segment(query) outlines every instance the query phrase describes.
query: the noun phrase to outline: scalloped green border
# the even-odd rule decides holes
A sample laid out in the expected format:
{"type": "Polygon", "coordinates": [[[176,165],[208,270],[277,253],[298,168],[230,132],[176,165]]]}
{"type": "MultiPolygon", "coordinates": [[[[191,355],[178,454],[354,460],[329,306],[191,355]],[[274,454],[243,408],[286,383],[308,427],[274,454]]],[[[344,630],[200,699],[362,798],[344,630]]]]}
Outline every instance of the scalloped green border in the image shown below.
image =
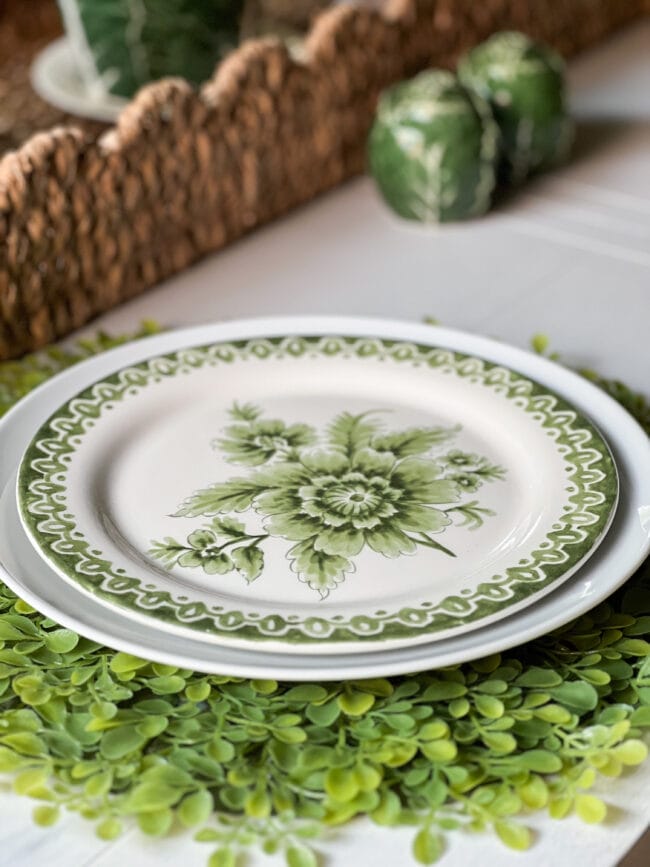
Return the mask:
{"type": "Polygon", "coordinates": [[[149,616],[204,632],[250,640],[279,640],[295,643],[382,640],[419,637],[479,621],[540,592],[575,568],[601,539],[613,516],[618,497],[618,476],[609,448],[596,428],[564,400],[542,386],[505,367],[446,349],[369,337],[295,336],[242,340],[182,350],[135,364],[99,381],[65,403],[35,434],[19,467],[17,497],[24,524],[44,557],[66,576],[100,598],[149,616]],[[95,551],[76,528],[75,519],[65,508],[65,481],[74,439],[84,436],[108,403],[118,401],[153,382],[206,366],[215,366],[249,358],[301,358],[304,354],[364,358],[431,366],[480,383],[513,401],[542,424],[564,450],[563,459],[574,469],[567,478],[573,488],[568,499],[574,508],[560,515],[543,542],[529,557],[477,587],[470,595],[449,596],[437,605],[421,603],[420,607],[366,615],[303,618],[276,614],[263,617],[173,598],[167,591],[148,591],[138,579],[127,575],[95,551]]]}

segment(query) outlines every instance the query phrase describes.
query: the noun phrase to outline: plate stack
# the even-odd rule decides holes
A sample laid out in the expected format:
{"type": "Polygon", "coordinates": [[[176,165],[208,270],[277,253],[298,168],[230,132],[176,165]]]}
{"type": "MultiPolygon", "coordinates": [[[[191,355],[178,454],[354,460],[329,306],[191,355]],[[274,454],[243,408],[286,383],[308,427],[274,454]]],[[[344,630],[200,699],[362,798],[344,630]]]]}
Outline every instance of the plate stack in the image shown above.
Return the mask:
{"type": "Polygon", "coordinates": [[[292,318],[212,325],[172,332],[128,345],[88,360],[49,381],[14,408],[0,424],[0,577],[20,596],[48,616],[87,637],[141,657],[206,672],[288,680],[341,679],[393,675],[463,662],[525,642],[573,619],[605,599],[633,573],[650,551],[650,444],[644,432],[622,408],[592,384],[545,359],[482,338],[438,328],[376,320],[329,318],[292,318]]]}

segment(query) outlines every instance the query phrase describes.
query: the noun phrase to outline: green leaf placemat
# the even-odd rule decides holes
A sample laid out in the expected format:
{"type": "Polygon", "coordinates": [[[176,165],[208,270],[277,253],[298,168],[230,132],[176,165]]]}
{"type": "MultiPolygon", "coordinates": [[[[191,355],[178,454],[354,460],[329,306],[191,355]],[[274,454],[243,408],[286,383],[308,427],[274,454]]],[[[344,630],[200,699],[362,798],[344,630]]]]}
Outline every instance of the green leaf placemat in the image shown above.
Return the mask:
{"type": "MultiPolygon", "coordinates": [[[[145,834],[162,837],[178,824],[194,830],[195,839],[211,844],[210,867],[232,867],[247,847],[258,846],[268,853],[283,852],[289,867],[316,867],[313,841],[328,828],[365,814],[380,825],[413,825],[413,854],[422,864],[432,864],[443,852],[446,833],[492,829],[507,846],[524,850],[531,842],[525,815],[540,809],[559,819],[573,811],[588,823],[604,819],[607,805],[588,792],[599,774],[614,777],[647,757],[642,731],[650,725],[650,560],[617,594],[584,617],[523,647],[467,664],[407,677],[340,683],[291,684],[205,675],[139,659],[93,643],[41,616],[0,583],[0,773],[10,777],[15,792],[39,800],[33,819],[43,826],[54,823],[62,809],[74,810],[95,823],[100,837],[113,840],[134,820],[145,834]]],[[[0,415],[28,391],[58,371],[122,341],[102,334],[69,350],[57,349],[0,365],[0,415]]],[[[650,433],[650,403],[621,384],[581,371],[623,404],[650,433]]],[[[547,340],[539,335],[532,343],[537,352],[547,352],[547,340]]],[[[135,338],[157,330],[149,322],[135,338]]]]}

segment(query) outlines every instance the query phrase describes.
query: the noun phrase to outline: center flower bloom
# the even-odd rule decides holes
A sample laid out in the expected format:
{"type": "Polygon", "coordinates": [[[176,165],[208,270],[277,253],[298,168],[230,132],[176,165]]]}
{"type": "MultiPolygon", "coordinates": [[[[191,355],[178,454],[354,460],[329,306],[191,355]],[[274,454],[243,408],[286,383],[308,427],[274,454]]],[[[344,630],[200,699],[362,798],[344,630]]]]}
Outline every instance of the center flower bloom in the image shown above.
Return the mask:
{"type": "Polygon", "coordinates": [[[455,482],[440,477],[443,469],[434,461],[414,458],[397,459],[394,454],[365,448],[350,456],[337,451],[321,451],[303,455],[301,462],[261,471],[257,478],[268,490],[256,497],[256,508],[267,517],[266,529],[269,533],[297,542],[309,540],[314,552],[345,557],[356,556],[366,544],[373,550],[388,557],[414,552],[417,542],[411,535],[438,533],[452,522],[446,513],[435,505],[456,502],[459,498],[459,487],[455,482]]]}
{"type": "Polygon", "coordinates": [[[346,473],[340,477],[331,475],[317,476],[310,485],[301,487],[298,492],[305,514],[315,518],[321,518],[324,524],[334,527],[338,527],[349,524],[358,529],[370,528],[380,523],[382,519],[395,514],[398,510],[394,504],[401,495],[401,491],[391,488],[388,480],[378,476],[367,477],[361,471],[346,473]]]}

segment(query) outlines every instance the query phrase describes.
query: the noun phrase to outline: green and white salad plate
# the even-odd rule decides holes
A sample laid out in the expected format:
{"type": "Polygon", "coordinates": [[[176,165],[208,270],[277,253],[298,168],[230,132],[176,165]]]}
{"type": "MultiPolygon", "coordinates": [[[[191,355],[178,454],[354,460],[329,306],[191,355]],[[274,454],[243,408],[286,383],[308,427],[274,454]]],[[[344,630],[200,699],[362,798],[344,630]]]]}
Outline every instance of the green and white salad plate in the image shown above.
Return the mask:
{"type": "Polygon", "coordinates": [[[164,351],[112,369],[64,400],[40,426],[25,451],[18,472],[17,503],[23,526],[35,550],[64,581],[108,608],[160,631],[253,650],[322,655],[403,648],[462,635],[522,611],[565,582],[595,551],[613,519],[618,497],[618,475],[609,447],[593,423],[569,401],[574,377],[557,367],[551,387],[517,371],[517,350],[440,329],[341,319],[297,319],[224,325],[167,335],[164,351]],[[480,343],[493,350],[484,357],[480,343]]]}

